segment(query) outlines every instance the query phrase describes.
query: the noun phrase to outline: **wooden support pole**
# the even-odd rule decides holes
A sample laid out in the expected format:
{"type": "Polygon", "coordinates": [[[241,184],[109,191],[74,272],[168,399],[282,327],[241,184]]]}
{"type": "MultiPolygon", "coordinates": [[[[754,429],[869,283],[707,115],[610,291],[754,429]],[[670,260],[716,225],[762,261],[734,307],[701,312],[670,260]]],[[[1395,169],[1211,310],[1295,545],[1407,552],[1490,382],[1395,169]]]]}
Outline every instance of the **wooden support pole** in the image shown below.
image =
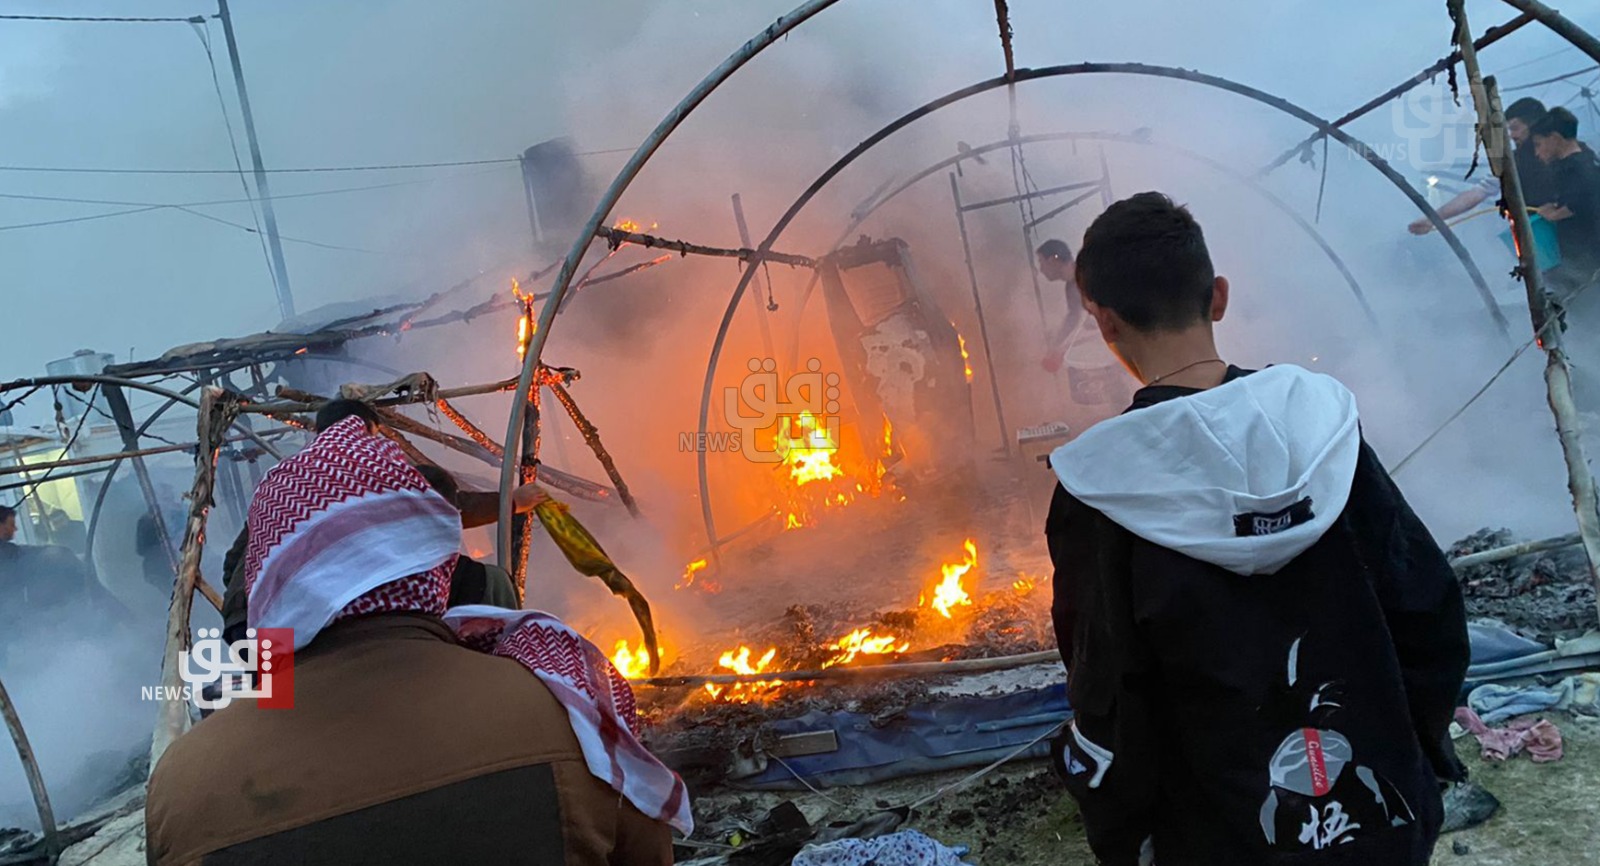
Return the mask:
{"type": "MultiPolygon", "coordinates": [[[[522,459],[519,468],[521,484],[535,483],[538,476],[541,441],[542,382],[536,378],[527,396],[527,405],[523,419],[522,459]]],[[[519,603],[525,603],[528,560],[532,542],[532,529],[538,518],[531,514],[524,514],[512,520],[521,522],[514,527],[518,532],[511,569],[519,603]]]]}
{"type": "Polygon", "coordinates": [[[723,674],[696,676],[655,677],[630,681],[630,685],[637,687],[679,688],[759,682],[821,681],[887,679],[902,677],[979,673],[1061,661],[1061,655],[1057,649],[1010,656],[950,661],[856,666],[844,666],[802,671],[783,671],[755,674],[723,674]]]}
{"type": "MultiPolygon", "coordinates": [[[[415,390],[408,394],[382,398],[370,402],[375,407],[386,407],[426,402],[440,398],[451,399],[514,390],[518,381],[513,378],[497,382],[447,389],[440,389],[428,395],[415,390]]],[[[260,403],[247,403],[239,407],[238,411],[250,414],[277,414],[314,412],[321,404],[279,400],[260,403]]]]}
{"type": "Polygon", "coordinates": [[[165,750],[187,729],[190,722],[190,707],[181,696],[182,684],[179,653],[188,648],[193,595],[200,578],[200,564],[204,546],[207,517],[213,499],[218,451],[225,433],[238,413],[239,402],[217,387],[205,387],[202,392],[197,422],[199,449],[195,459],[195,478],[189,497],[190,507],[181,550],[180,566],[170,606],[161,676],[162,694],[150,755],[150,768],[155,768],[165,750]]]}
{"type": "Polygon", "coordinates": [[[1450,560],[1452,568],[1459,570],[1543,552],[1581,545],[1582,537],[1575,533],[1559,537],[1519,543],[1463,556],[1450,560]]]}
{"type": "Polygon", "coordinates": [[[761,253],[754,249],[746,248],[734,249],[705,246],[684,241],[665,239],[646,234],[609,228],[601,228],[596,231],[596,236],[607,241],[614,248],[623,244],[634,244],[648,248],[658,248],[672,250],[687,255],[735,258],[741,261],[763,261],[812,268],[816,266],[816,259],[806,256],[774,252],[761,253]]]}
{"type": "Polygon", "coordinates": [[[61,853],[61,846],[54,814],[37,760],[23,726],[4,684],[0,681],[0,709],[16,748],[30,787],[42,828],[45,851],[48,862],[53,864],[61,853]]]}
{"type": "Polygon", "coordinates": [[[567,412],[585,440],[606,471],[618,495],[632,516],[636,518],[640,517],[641,513],[637,503],[617,468],[613,459],[601,441],[598,430],[581,411],[573,398],[563,385],[553,382],[549,387],[556,398],[567,412]]]}
{"type": "Polygon", "coordinates": [[[1525,286],[1533,329],[1547,357],[1545,375],[1547,394],[1568,471],[1568,483],[1591,579],[1600,591],[1600,503],[1581,437],[1582,426],[1573,400],[1570,368],[1564,351],[1562,330],[1543,285],[1524,194],[1506,130],[1506,123],[1494,78],[1484,79],[1479,67],[1463,0],[1448,0],[1448,8],[1456,27],[1456,38],[1479,118],[1478,131],[1489,158],[1492,171],[1499,178],[1519,256],[1519,271],[1525,286]]]}

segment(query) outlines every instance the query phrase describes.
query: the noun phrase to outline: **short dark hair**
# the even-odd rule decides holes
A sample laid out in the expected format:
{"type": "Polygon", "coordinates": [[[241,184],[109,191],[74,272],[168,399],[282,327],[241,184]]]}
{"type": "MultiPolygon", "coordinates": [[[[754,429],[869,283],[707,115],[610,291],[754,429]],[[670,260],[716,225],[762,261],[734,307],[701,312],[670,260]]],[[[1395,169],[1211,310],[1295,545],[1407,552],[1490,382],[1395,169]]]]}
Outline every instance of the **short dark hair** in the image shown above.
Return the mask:
{"type": "Polygon", "coordinates": [[[1578,120],[1574,114],[1565,108],[1558,107],[1548,111],[1546,115],[1531,125],[1530,130],[1530,135],[1540,137],[1551,135],[1559,135],[1566,139],[1577,139],[1578,120]]]}
{"type": "Polygon", "coordinates": [[[1178,330],[1209,318],[1215,275],[1201,227],[1185,207],[1176,204],[1166,195],[1156,192],[1144,192],[1113,204],[1092,223],[1085,234],[1076,265],[1076,282],[1092,302],[1113,311],[1133,328],[1141,331],[1178,330]]]}
{"type": "Polygon", "coordinates": [[[314,423],[316,431],[321,432],[350,416],[357,416],[365,421],[369,429],[373,429],[381,425],[381,421],[375,410],[363,401],[342,398],[327,402],[317,412],[314,423]]]}
{"type": "Polygon", "coordinates": [[[1507,120],[1516,119],[1521,120],[1530,126],[1545,117],[1547,110],[1543,103],[1533,97],[1523,97],[1511,103],[1504,111],[1507,120]]]}
{"type": "Polygon", "coordinates": [[[451,473],[441,467],[431,464],[420,464],[415,467],[418,471],[427,481],[431,487],[453,505],[458,505],[459,489],[459,484],[451,473]]]}
{"type": "Polygon", "coordinates": [[[16,517],[16,509],[11,506],[0,504],[0,523],[3,523],[16,517]]]}
{"type": "Polygon", "coordinates": [[[1052,258],[1065,262],[1073,262],[1073,254],[1068,244],[1058,239],[1050,239],[1041,244],[1035,252],[1040,256],[1052,258]]]}

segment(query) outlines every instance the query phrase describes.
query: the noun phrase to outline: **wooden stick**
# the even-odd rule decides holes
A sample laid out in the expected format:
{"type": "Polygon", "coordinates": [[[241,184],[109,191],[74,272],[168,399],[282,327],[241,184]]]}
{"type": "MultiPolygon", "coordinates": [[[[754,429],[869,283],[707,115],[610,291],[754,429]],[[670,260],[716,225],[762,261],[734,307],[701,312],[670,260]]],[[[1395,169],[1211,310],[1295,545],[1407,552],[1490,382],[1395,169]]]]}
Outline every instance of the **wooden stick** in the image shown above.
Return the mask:
{"type": "Polygon", "coordinates": [[[152,739],[150,767],[155,768],[164,752],[188,727],[190,720],[189,706],[181,696],[180,652],[188,648],[193,595],[199,580],[208,511],[213,502],[218,451],[225,432],[239,411],[239,401],[216,386],[207,386],[202,392],[197,423],[199,448],[195,461],[195,480],[189,497],[190,507],[180,559],[180,566],[170,606],[162,668],[162,692],[157,724],[152,739]]]}
{"type": "Polygon", "coordinates": [[[60,855],[61,846],[54,814],[36,757],[14,706],[4,685],[0,681],[0,715],[3,715],[27,777],[41,824],[47,860],[53,864],[60,855]]]}
{"type": "Polygon", "coordinates": [[[813,268],[818,264],[816,259],[800,255],[771,252],[763,254],[754,249],[744,248],[735,249],[711,247],[678,240],[665,239],[646,234],[609,228],[601,228],[596,231],[596,236],[605,240],[615,248],[626,243],[652,248],[670,249],[686,255],[697,255],[715,257],[730,257],[747,262],[752,260],[763,261],[813,268]]]}
{"type": "MultiPolygon", "coordinates": [[[[373,407],[385,407],[427,402],[440,398],[453,399],[461,397],[489,394],[515,389],[517,382],[516,378],[496,382],[450,389],[441,389],[429,395],[415,391],[403,396],[398,395],[371,401],[373,407]]],[[[246,403],[239,408],[240,412],[251,414],[276,414],[314,412],[320,407],[320,403],[285,401],[280,400],[260,403],[246,403]]]]}
{"type": "Polygon", "coordinates": [[[1533,329],[1547,355],[1545,378],[1548,397],[1568,471],[1568,485],[1591,578],[1597,589],[1596,605],[1600,608],[1600,501],[1581,437],[1582,424],[1578,417],[1572,393],[1571,372],[1563,346],[1562,328],[1553,313],[1550,299],[1543,285],[1524,193],[1517,170],[1495,80],[1483,78],[1472,40],[1464,0],[1448,0],[1448,8],[1456,27],[1456,38],[1479,119],[1479,132],[1494,174],[1499,178],[1517,246],[1520,275],[1524,281],[1533,329]]]}
{"type": "Polygon", "coordinates": [[[856,667],[836,667],[805,671],[784,671],[756,674],[725,674],[694,676],[655,677],[629,681],[631,685],[637,687],[679,688],[742,683],[835,680],[858,680],[987,672],[1061,661],[1059,650],[1048,650],[1024,654],[991,658],[959,660],[947,662],[929,662],[875,665],[856,667]]]}
{"type": "Polygon", "coordinates": [[[572,419],[583,437],[607,473],[619,497],[627,508],[631,516],[637,518],[641,516],[640,509],[616,466],[614,461],[600,439],[598,430],[581,411],[575,401],[565,387],[560,384],[552,383],[550,389],[572,419]]]}
{"type": "Polygon", "coordinates": [[[1575,533],[1554,538],[1524,542],[1458,557],[1450,561],[1450,565],[1455,569],[1459,570],[1505,560],[1536,553],[1579,545],[1583,543],[1580,535],[1575,533]]]}

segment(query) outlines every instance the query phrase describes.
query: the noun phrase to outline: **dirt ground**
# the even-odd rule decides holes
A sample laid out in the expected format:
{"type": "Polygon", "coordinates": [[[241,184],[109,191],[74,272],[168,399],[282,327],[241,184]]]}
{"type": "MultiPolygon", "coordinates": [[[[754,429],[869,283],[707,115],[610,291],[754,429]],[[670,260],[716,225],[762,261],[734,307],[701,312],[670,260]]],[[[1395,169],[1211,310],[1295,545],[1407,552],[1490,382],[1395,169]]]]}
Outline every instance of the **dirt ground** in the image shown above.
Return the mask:
{"type": "MultiPolygon", "coordinates": [[[[1476,741],[1468,735],[1456,743],[1475,780],[1502,801],[1501,810],[1484,825],[1444,836],[1436,849],[1432,866],[1582,866],[1595,863],[1600,845],[1600,811],[1595,808],[1600,787],[1600,722],[1550,713],[1565,738],[1565,757],[1554,764],[1534,764],[1524,755],[1500,764],[1481,759],[1476,741]]],[[[913,814],[903,827],[920,830],[948,845],[969,847],[967,862],[981,866],[1094,866],[1073,802],[1040,761],[1000,768],[967,789],[954,790],[913,814]]],[[[701,798],[695,803],[700,822],[708,827],[737,814],[759,816],[782,800],[792,800],[814,826],[857,820],[870,813],[917,801],[941,787],[961,781],[969,772],[953,772],[852,789],[798,794],[744,793],[701,798]]]]}

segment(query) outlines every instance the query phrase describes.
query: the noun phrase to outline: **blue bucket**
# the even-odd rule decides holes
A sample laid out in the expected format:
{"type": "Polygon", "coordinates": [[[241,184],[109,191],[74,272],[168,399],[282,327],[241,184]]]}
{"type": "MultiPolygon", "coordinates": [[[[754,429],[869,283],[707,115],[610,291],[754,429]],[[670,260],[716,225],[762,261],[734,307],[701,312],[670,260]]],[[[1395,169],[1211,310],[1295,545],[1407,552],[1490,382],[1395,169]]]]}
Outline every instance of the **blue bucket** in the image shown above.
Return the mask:
{"type": "MultiPolygon", "coordinates": [[[[1534,244],[1535,261],[1541,271],[1547,271],[1560,265],[1563,258],[1557,238],[1556,225],[1531,212],[1529,218],[1534,244]]],[[[1501,238],[1515,255],[1516,247],[1510,227],[1501,232],[1501,238]]]]}

